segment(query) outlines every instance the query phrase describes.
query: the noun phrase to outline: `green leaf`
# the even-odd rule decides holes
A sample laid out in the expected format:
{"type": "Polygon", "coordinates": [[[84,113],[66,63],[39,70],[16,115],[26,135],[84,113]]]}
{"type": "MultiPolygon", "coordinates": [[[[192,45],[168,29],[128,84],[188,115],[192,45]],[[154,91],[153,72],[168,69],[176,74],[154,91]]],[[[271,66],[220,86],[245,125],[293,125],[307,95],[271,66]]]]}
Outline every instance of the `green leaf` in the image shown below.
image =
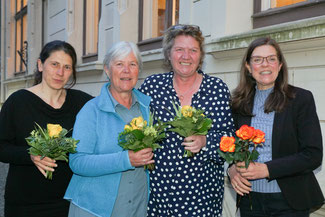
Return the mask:
{"type": "Polygon", "coordinates": [[[251,160],[247,159],[245,161],[245,168],[247,169],[250,163],[250,161],[251,160]]]}
{"type": "Polygon", "coordinates": [[[68,158],[64,155],[60,155],[57,157],[53,159],[58,160],[60,160],[68,162],[68,158]]]}
{"type": "Polygon", "coordinates": [[[187,137],[188,134],[187,133],[185,129],[177,128],[170,128],[172,129],[168,129],[168,131],[176,132],[178,134],[183,137],[187,137]]]}
{"type": "Polygon", "coordinates": [[[134,135],[136,139],[140,140],[144,138],[144,133],[140,130],[137,129],[137,130],[130,131],[132,132],[132,135],[134,135]]]}
{"type": "Polygon", "coordinates": [[[253,161],[257,160],[259,155],[258,151],[254,149],[251,154],[251,161],[253,161]]]}
{"type": "Polygon", "coordinates": [[[147,147],[148,146],[152,144],[153,142],[154,144],[154,140],[155,138],[149,136],[145,136],[147,137],[144,137],[142,141],[143,141],[144,145],[145,143],[147,147]]]}

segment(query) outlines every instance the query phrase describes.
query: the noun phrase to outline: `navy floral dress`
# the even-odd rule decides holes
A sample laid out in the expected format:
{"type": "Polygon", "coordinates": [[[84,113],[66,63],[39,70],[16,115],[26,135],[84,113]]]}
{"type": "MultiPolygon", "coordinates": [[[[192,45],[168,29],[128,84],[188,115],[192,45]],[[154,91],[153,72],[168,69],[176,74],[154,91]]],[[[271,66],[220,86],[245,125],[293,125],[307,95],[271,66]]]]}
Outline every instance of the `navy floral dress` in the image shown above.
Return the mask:
{"type": "MultiPolygon", "coordinates": [[[[150,174],[150,198],[148,208],[148,216],[152,217],[181,216],[215,216],[222,216],[222,205],[224,190],[224,162],[219,156],[217,152],[219,145],[220,138],[225,135],[231,135],[233,131],[233,122],[229,102],[230,94],[227,86],[221,79],[207,75],[200,71],[199,72],[204,76],[198,92],[193,95],[191,106],[204,110],[206,115],[213,120],[213,125],[207,136],[207,144],[201,151],[191,158],[183,157],[184,148],[181,144],[184,138],[173,132],[167,132],[165,140],[160,144],[163,148],[155,150],[155,168],[150,174]]],[[[155,118],[165,122],[172,120],[175,114],[172,104],[172,102],[180,103],[173,86],[173,78],[174,72],[152,75],[146,79],[139,90],[152,97],[150,106],[155,118]]]]}

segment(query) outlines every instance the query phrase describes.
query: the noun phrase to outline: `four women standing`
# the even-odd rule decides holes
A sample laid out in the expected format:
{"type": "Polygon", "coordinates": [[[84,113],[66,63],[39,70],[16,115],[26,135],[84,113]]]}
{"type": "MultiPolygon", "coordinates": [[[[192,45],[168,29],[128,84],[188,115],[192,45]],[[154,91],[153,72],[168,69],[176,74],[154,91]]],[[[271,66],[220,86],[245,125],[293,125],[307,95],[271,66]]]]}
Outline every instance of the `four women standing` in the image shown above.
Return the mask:
{"type": "MultiPolygon", "coordinates": [[[[64,198],[71,200],[69,216],[83,217],[100,216],[146,216],[148,207],[148,216],[221,216],[223,195],[223,161],[217,153],[221,136],[233,134],[233,122],[229,103],[230,95],[226,85],[221,79],[207,75],[201,69],[204,57],[203,37],[199,27],[190,25],[176,25],[169,28],[164,35],[163,48],[165,64],[171,72],[149,76],[139,89],[145,95],[134,89],[142,64],[139,52],[133,43],[119,42],[108,51],[104,61],[104,70],[110,80],[102,89],[100,95],[86,104],[79,113],[74,128],[73,137],[80,140],[76,154],[70,155],[70,166],[74,174],[64,198]],[[118,144],[118,135],[133,118],[140,116],[149,121],[149,103],[156,120],[169,121],[174,118],[173,102],[182,106],[188,105],[205,111],[205,115],[212,119],[212,127],[206,136],[194,135],[184,138],[173,132],[166,132],[166,138],[161,144],[162,148],[155,152],[155,160],[151,148],[136,152],[123,150],[118,144]],[[148,172],[143,170],[143,166],[155,162],[155,167],[150,174],[150,192],[148,172]],[[194,153],[194,157],[184,157],[184,149],[194,153]]],[[[241,197],[240,204],[241,216],[309,216],[310,208],[323,204],[324,198],[313,172],[322,162],[322,138],[314,101],[311,92],[288,85],[288,72],[285,60],[277,43],[270,38],[260,38],[251,43],[242,62],[240,83],[235,90],[232,99],[232,110],[236,128],[246,124],[264,131],[266,136],[265,146],[257,148],[260,153],[257,162],[251,163],[246,170],[242,162],[232,165],[229,169],[232,186],[241,197]],[[250,199],[243,194],[251,194],[250,199]]],[[[72,172],[66,163],[29,155],[25,139],[34,128],[35,122],[43,127],[48,123],[57,123],[68,129],[72,128],[77,113],[91,97],[83,92],[64,88],[72,75],[72,86],[75,82],[76,53],[67,42],[53,41],[44,46],[37,64],[36,85],[28,89],[18,91],[10,96],[3,106],[0,115],[0,160],[10,164],[6,187],[5,216],[66,216],[69,203],[62,198],[72,172]],[[51,181],[42,177],[48,169],[52,171],[56,171],[51,181]]]]}

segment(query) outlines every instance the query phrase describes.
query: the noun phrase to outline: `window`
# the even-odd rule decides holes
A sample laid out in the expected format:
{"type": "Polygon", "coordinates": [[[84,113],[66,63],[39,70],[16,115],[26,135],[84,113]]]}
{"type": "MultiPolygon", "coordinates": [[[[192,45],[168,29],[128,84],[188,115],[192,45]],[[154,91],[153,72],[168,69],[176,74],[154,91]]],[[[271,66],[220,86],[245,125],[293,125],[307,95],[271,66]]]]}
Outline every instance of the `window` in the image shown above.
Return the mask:
{"type": "Polygon", "coordinates": [[[305,0],[271,0],[271,8],[276,8],[286,6],[295,4],[300,2],[307,1],[305,0]]]}
{"type": "Polygon", "coordinates": [[[320,16],[325,15],[325,1],[313,0],[254,0],[254,5],[253,24],[253,28],[258,28],[266,26],[274,25],[298,20],[320,16]]]}
{"type": "Polygon", "coordinates": [[[88,0],[84,0],[84,27],[83,38],[84,36],[83,43],[83,62],[87,62],[96,61],[98,57],[98,27],[100,16],[101,5],[100,4],[101,1],[97,0],[90,1],[88,0]]]}
{"type": "Polygon", "coordinates": [[[164,32],[167,28],[171,26],[179,23],[179,0],[154,0],[156,1],[148,0],[139,0],[139,40],[138,45],[141,51],[148,50],[162,47],[161,46],[162,40],[162,36],[164,32]]]}
{"type": "Polygon", "coordinates": [[[293,5],[297,3],[306,1],[308,0],[262,0],[261,3],[261,11],[264,11],[271,8],[278,8],[290,5],[293,5]]]}
{"type": "Polygon", "coordinates": [[[15,74],[19,74],[25,72],[26,72],[28,59],[27,52],[28,45],[27,40],[27,0],[16,0],[15,20],[16,22],[16,44],[15,51],[16,49],[15,66],[15,74]]]}

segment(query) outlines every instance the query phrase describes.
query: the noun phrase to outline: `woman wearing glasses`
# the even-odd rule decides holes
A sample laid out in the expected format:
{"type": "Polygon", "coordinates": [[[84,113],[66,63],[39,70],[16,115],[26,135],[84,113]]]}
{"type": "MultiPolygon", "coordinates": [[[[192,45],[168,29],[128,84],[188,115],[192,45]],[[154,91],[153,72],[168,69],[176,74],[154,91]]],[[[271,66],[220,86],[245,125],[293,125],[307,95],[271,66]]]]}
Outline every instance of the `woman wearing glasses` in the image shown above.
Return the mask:
{"type": "Polygon", "coordinates": [[[315,103],[311,92],[288,84],[288,70],[285,60],[278,44],[270,38],[260,38],[253,41],[249,46],[242,62],[240,78],[240,83],[234,91],[232,99],[232,108],[235,125],[237,129],[246,124],[266,132],[264,146],[256,148],[260,154],[257,162],[251,163],[246,170],[243,162],[232,165],[229,169],[229,174],[233,188],[241,197],[239,205],[242,217],[252,216],[307,217],[311,208],[323,204],[324,198],[319,185],[314,175],[313,170],[320,166],[322,161],[322,139],[319,121],[316,112],[315,103]]]}
{"type": "Polygon", "coordinates": [[[150,196],[148,212],[148,216],[160,217],[158,216],[221,216],[224,185],[223,160],[219,158],[217,151],[221,136],[232,133],[233,125],[229,103],[230,94],[227,86],[221,79],[207,75],[201,69],[204,57],[203,43],[204,39],[200,30],[197,26],[187,25],[177,25],[169,28],[164,35],[163,48],[165,63],[171,72],[153,75],[146,79],[140,89],[144,93],[151,96],[151,111],[155,113],[155,118],[164,121],[171,121],[175,114],[172,104],[173,102],[182,106],[188,105],[205,110],[205,114],[213,120],[212,127],[206,136],[195,135],[184,138],[173,132],[166,132],[166,139],[160,144],[162,148],[155,151],[155,169],[150,174],[150,196]],[[183,156],[185,149],[194,153],[194,157],[183,156]]]}

